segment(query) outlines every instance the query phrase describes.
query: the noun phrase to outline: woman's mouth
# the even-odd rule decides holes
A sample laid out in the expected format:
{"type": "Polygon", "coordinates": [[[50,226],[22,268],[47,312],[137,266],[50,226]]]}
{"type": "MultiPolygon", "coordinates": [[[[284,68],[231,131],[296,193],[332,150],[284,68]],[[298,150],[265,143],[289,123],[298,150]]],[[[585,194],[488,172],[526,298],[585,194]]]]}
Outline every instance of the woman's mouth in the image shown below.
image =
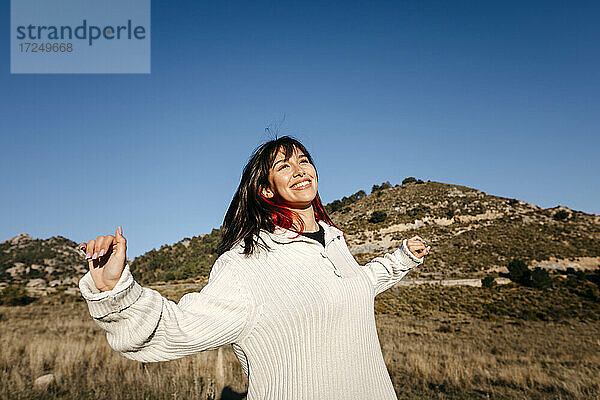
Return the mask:
{"type": "Polygon", "coordinates": [[[311,185],[311,181],[309,180],[305,180],[307,181],[300,182],[291,186],[291,189],[296,190],[302,190],[310,186],[311,185]]]}

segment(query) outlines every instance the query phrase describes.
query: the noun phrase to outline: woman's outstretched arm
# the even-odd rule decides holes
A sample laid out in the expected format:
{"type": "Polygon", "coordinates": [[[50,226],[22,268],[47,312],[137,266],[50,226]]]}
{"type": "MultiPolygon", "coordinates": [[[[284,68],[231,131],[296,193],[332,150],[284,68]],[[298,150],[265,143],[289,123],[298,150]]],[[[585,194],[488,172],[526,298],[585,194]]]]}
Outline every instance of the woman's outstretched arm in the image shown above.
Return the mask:
{"type": "Polygon", "coordinates": [[[90,270],[83,276],[79,283],[80,290],[87,303],[91,315],[99,326],[105,330],[110,347],[125,357],[134,360],[145,362],[168,361],[235,342],[242,336],[250,317],[252,309],[250,295],[245,284],[239,277],[236,264],[228,262],[227,255],[222,255],[215,263],[211,271],[208,284],[199,292],[185,294],[177,304],[163,297],[155,290],[141,286],[134,279],[126,264],[117,283],[111,290],[102,291],[98,289],[90,270]]]}
{"type": "Polygon", "coordinates": [[[375,296],[391,287],[399,281],[412,269],[422,264],[426,254],[428,254],[429,248],[425,248],[423,240],[416,236],[410,239],[404,239],[400,247],[392,253],[388,253],[380,257],[375,258],[363,267],[368,273],[373,283],[375,296]],[[409,250],[409,247],[417,253],[420,249],[421,257],[418,257],[409,250]]]}

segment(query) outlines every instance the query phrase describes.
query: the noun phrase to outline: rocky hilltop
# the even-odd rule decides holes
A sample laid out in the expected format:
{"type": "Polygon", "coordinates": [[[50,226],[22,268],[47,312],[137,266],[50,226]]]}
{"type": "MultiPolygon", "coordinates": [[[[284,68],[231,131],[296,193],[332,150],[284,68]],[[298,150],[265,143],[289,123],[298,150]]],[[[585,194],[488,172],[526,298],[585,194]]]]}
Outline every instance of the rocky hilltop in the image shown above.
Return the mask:
{"type": "Polygon", "coordinates": [[[418,272],[422,274],[443,277],[481,276],[486,272],[503,270],[511,259],[518,258],[533,266],[560,268],[571,267],[593,269],[600,266],[600,216],[570,209],[562,206],[545,209],[516,199],[490,195],[473,188],[436,182],[414,181],[406,184],[380,188],[334,212],[332,218],[346,234],[346,240],[356,258],[364,264],[375,256],[396,248],[403,238],[419,235],[428,241],[432,248],[428,260],[418,272]]]}
{"type": "Polygon", "coordinates": [[[28,234],[24,233],[0,243],[0,288],[10,284],[27,287],[29,291],[35,294],[43,294],[49,289],[71,288],[76,286],[79,279],[87,270],[87,266],[77,248],[77,243],[63,237],[58,236],[47,239],[33,239],[28,234]]]}

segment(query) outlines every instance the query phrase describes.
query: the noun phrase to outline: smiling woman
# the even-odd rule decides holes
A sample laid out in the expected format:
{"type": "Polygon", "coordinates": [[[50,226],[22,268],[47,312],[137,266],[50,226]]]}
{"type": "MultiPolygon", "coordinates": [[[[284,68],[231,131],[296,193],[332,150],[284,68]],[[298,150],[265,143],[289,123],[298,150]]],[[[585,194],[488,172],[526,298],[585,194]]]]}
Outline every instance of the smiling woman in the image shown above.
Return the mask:
{"type": "Polygon", "coordinates": [[[297,149],[294,149],[293,156],[286,158],[285,152],[281,150],[278,151],[269,179],[270,187],[263,188],[261,193],[263,197],[272,199],[275,195],[279,196],[279,202],[288,206],[296,208],[307,208],[316,196],[317,190],[317,184],[316,171],[306,155],[297,149]]]}
{"type": "Polygon", "coordinates": [[[335,225],[324,209],[318,193],[318,175],[311,156],[305,147],[295,139],[286,136],[267,142],[256,150],[244,170],[240,184],[225,216],[223,226],[223,238],[218,253],[221,254],[229,249],[239,240],[244,239],[244,250],[246,254],[252,254],[255,248],[263,243],[258,239],[261,229],[271,232],[278,227],[302,233],[306,229],[311,232],[319,229],[318,221],[322,220],[334,227],[335,225]]]}
{"type": "Polygon", "coordinates": [[[269,399],[397,399],[396,394],[384,361],[377,335],[374,316],[374,297],[395,284],[413,268],[421,264],[429,249],[421,237],[405,238],[399,248],[362,266],[355,261],[346,244],[343,232],[335,226],[325,211],[318,194],[318,177],[312,158],[304,146],[295,139],[285,136],[265,143],[257,149],[243,171],[242,178],[224,219],[219,256],[211,271],[208,284],[199,292],[186,294],[177,304],[164,298],[154,290],[141,287],[134,279],[125,260],[126,241],[119,228],[114,236],[102,236],[81,246],[87,250],[91,270],[80,280],[80,289],[97,324],[106,330],[110,346],[125,357],[144,362],[172,360],[230,343],[248,379],[248,400],[269,399]]]}

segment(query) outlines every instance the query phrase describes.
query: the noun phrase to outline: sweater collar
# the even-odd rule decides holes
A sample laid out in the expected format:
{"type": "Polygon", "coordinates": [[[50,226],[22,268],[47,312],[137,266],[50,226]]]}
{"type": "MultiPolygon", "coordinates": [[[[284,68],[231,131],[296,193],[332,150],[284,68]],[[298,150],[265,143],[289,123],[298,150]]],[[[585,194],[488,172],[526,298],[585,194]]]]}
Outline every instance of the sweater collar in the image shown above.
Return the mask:
{"type": "MultiPolygon", "coordinates": [[[[261,230],[261,236],[266,236],[276,243],[287,243],[301,241],[321,244],[314,240],[291,230],[276,226],[274,232],[268,232],[265,230],[261,230]]],[[[326,245],[335,239],[343,236],[343,232],[335,227],[328,224],[322,220],[317,222],[324,228],[325,234],[325,243],[326,245]]]]}

